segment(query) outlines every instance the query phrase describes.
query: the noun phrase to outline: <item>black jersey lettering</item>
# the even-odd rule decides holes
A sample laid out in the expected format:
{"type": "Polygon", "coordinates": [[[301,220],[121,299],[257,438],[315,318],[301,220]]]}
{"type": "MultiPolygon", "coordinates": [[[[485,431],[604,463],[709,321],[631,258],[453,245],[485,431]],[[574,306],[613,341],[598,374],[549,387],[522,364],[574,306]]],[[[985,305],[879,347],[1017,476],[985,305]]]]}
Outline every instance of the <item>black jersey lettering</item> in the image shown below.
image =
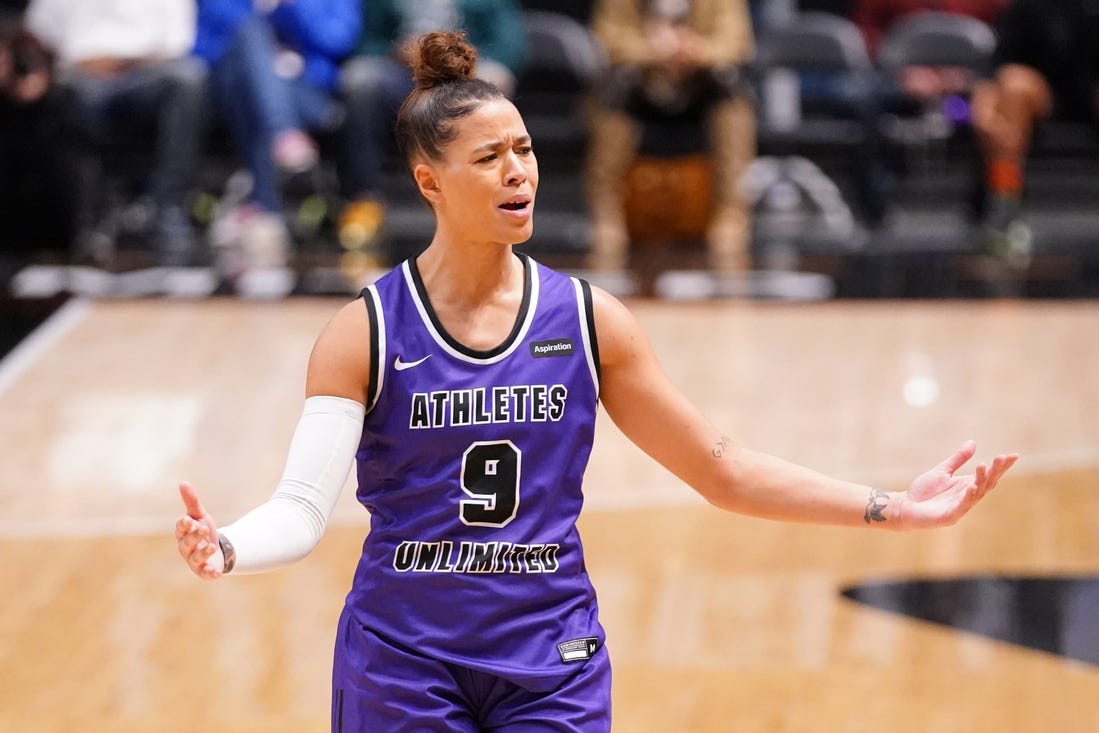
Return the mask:
{"type": "Polygon", "coordinates": [[[415,571],[421,572],[435,570],[438,564],[440,547],[439,543],[429,542],[419,543],[419,549],[414,567],[415,571]]]}
{"type": "Polygon", "coordinates": [[[456,549],[453,541],[402,541],[395,550],[393,566],[398,572],[463,573],[494,574],[553,573],[560,567],[557,558],[559,547],[558,543],[536,544],[522,544],[506,542],[461,542],[456,549]]]}
{"type": "Polygon", "coordinates": [[[530,385],[516,385],[511,387],[511,391],[513,398],[513,422],[526,422],[528,418],[528,402],[530,391],[530,385]]]}
{"type": "Polygon", "coordinates": [[[394,557],[394,568],[401,573],[410,570],[413,566],[417,548],[419,543],[407,541],[401,543],[396,549],[394,557]]]}
{"type": "Polygon", "coordinates": [[[469,563],[468,572],[473,573],[489,573],[493,572],[494,563],[497,546],[497,542],[491,542],[487,543],[476,543],[473,545],[472,552],[469,563]]]}
{"type": "Polygon", "coordinates": [[[567,387],[561,384],[557,384],[550,387],[548,397],[548,415],[550,420],[555,422],[560,421],[563,416],[568,393],[567,387]]]}
{"type": "Polygon", "coordinates": [[[433,427],[428,409],[427,394],[417,393],[412,395],[412,401],[410,413],[410,429],[421,429],[433,427]]]}
{"type": "Polygon", "coordinates": [[[530,399],[531,413],[530,419],[534,422],[545,422],[547,419],[547,411],[546,398],[548,390],[547,385],[531,385],[531,399],[530,399]]]}
{"type": "Polygon", "coordinates": [[[506,387],[492,387],[492,421],[498,423],[504,423],[509,421],[511,413],[510,406],[510,390],[506,387]]]}
{"type": "Polygon", "coordinates": [[[471,412],[472,404],[472,390],[456,390],[451,392],[451,397],[450,424],[453,426],[459,426],[470,425],[472,422],[471,412]]]}
{"type": "Polygon", "coordinates": [[[487,401],[487,389],[482,387],[473,390],[473,424],[488,424],[492,422],[492,416],[489,411],[487,401]]]}
{"type": "Polygon", "coordinates": [[[450,393],[446,391],[437,391],[430,394],[432,427],[437,427],[444,426],[446,422],[447,407],[450,397],[450,393]]]}
{"type": "Polygon", "coordinates": [[[569,389],[563,384],[524,384],[508,386],[480,387],[469,389],[412,393],[409,420],[409,429],[442,428],[490,424],[559,421],[564,418],[569,389]]]}

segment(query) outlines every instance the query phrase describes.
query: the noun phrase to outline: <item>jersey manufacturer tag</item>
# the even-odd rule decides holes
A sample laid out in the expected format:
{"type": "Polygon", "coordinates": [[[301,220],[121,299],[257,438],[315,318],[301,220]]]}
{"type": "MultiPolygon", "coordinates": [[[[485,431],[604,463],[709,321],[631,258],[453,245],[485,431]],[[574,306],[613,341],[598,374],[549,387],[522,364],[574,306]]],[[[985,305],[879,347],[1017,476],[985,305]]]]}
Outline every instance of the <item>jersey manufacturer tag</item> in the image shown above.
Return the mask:
{"type": "Polygon", "coordinates": [[[599,648],[599,640],[594,637],[587,637],[567,641],[557,644],[557,648],[563,663],[578,661],[584,661],[590,659],[599,648]]]}

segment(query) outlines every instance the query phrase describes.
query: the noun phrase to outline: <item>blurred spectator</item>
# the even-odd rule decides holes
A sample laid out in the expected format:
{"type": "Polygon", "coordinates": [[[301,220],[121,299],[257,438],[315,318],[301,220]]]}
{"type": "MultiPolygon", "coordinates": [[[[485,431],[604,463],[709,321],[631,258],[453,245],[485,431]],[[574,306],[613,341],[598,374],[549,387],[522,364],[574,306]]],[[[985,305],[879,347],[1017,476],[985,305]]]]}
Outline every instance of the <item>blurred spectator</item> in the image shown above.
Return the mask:
{"type": "Polygon", "coordinates": [[[477,76],[496,85],[507,97],[515,93],[516,77],[526,55],[521,9],[515,0],[434,0],[427,2],[403,0],[366,0],[363,35],[356,57],[344,64],[341,86],[347,112],[346,129],[348,144],[340,177],[348,200],[340,222],[340,241],[350,254],[366,257],[375,243],[385,217],[382,175],[386,161],[394,146],[392,127],[397,109],[412,88],[412,77],[404,47],[405,42],[429,31],[462,29],[478,52],[477,76]]]}
{"type": "MultiPolygon", "coordinates": [[[[929,11],[945,12],[977,19],[993,26],[1009,0],[857,0],[853,18],[863,35],[872,58],[876,57],[883,39],[892,27],[900,21],[916,14],[929,11]]],[[[966,70],[949,67],[912,66],[905,69],[901,78],[897,80],[898,91],[911,100],[920,103],[941,98],[949,94],[969,94],[975,80],[966,70]]]]}
{"type": "Polygon", "coordinates": [[[214,222],[214,239],[223,252],[232,252],[237,259],[229,267],[281,267],[287,261],[291,238],[283,218],[280,188],[286,176],[309,172],[318,161],[318,146],[309,132],[330,131],[339,126],[343,115],[336,97],[340,62],[351,52],[361,33],[362,0],[199,0],[198,26],[195,53],[209,64],[216,111],[226,122],[251,176],[251,188],[245,200],[214,222]]]}
{"type": "Polygon", "coordinates": [[[594,8],[593,30],[607,52],[611,67],[606,80],[594,98],[586,173],[591,211],[592,266],[598,269],[620,269],[626,264],[629,244],[625,208],[626,179],[638,152],[645,123],[680,118],[702,118],[714,164],[714,206],[706,235],[710,267],[722,271],[740,271],[749,264],[750,214],[739,185],[741,175],[755,155],[755,112],[745,71],[755,52],[755,42],[746,0],[599,0],[594,8]]]}
{"type": "Polygon", "coordinates": [[[33,250],[67,243],[72,238],[69,204],[63,184],[65,180],[60,152],[62,111],[57,87],[53,83],[52,54],[23,27],[22,16],[18,10],[5,7],[0,11],[0,220],[5,221],[5,255],[18,253],[21,258],[33,250]]]}
{"type": "MultiPolygon", "coordinates": [[[[849,102],[865,123],[868,138],[861,157],[863,168],[858,181],[859,197],[865,222],[872,227],[882,224],[892,203],[896,173],[892,167],[905,164],[903,159],[890,158],[882,128],[885,117],[896,122],[893,128],[894,139],[907,139],[922,142],[932,137],[947,139],[969,125],[969,97],[983,70],[953,66],[933,66],[910,64],[896,71],[881,75],[868,99],[849,98],[849,102]]],[[[975,19],[992,26],[1009,0],[855,0],[851,12],[852,18],[862,34],[871,58],[879,62],[884,40],[901,22],[924,12],[936,11],[975,19]]]]}
{"type": "Polygon", "coordinates": [[[1038,126],[1051,119],[1099,124],[1099,4],[1092,0],[1013,0],[1002,14],[998,27],[999,41],[995,77],[975,89],[973,97],[973,120],[984,157],[988,200],[985,206],[986,247],[999,255],[1029,255],[1029,231],[1020,220],[1025,162],[1038,126]]]}
{"type": "Polygon", "coordinates": [[[855,0],[852,16],[866,40],[868,49],[872,56],[876,55],[883,38],[898,21],[918,13],[931,11],[944,12],[975,18],[991,25],[995,23],[1004,8],[1010,0],[855,0]]]}
{"type": "Polygon", "coordinates": [[[19,15],[5,12],[0,18],[0,83],[0,90],[6,103],[19,107],[27,107],[44,99],[52,86],[52,54],[41,41],[26,30],[19,15]]]}
{"type": "Polygon", "coordinates": [[[26,12],[27,28],[57,55],[57,81],[65,87],[66,137],[73,146],[77,256],[100,260],[113,251],[112,232],[105,228],[102,194],[104,187],[103,157],[108,143],[118,139],[143,140],[151,133],[155,141],[147,192],[154,206],[153,242],[158,261],[163,265],[189,265],[199,257],[188,211],[203,137],[205,74],[202,65],[188,55],[194,39],[195,15],[193,0],[146,0],[124,4],[113,0],[31,0],[26,12]]]}

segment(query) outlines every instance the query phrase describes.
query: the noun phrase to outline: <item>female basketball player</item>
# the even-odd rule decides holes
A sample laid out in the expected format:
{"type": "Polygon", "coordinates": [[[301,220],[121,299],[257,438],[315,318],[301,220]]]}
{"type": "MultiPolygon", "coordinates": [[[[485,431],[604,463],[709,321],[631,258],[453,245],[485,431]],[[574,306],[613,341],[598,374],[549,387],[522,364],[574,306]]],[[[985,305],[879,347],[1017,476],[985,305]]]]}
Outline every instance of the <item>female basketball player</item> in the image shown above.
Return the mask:
{"type": "Polygon", "coordinates": [[[333,682],[333,731],[608,731],[610,726],[610,666],[576,527],[598,403],[637,445],[720,508],[778,520],[903,529],[952,525],[992,489],[1018,456],[1000,455],[968,476],[954,474],[976,451],[971,442],[898,493],[837,480],[740,446],[708,423],[664,376],[636,319],[612,296],[542,266],[512,249],[530,237],[539,171],[529,136],[517,109],[492,86],[473,77],[476,52],[460,35],[433,33],[418,40],[415,87],[399,114],[398,135],[416,183],[438,220],[435,235],[427,250],[385,275],[337,313],[319,336],[309,362],[304,410],[289,450],[285,475],[271,499],[220,531],[188,484],[179,487],[187,512],[175,526],[179,552],[200,578],[267,569],[303,557],[319,540],[355,457],[359,499],[371,513],[371,526],[337,632],[333,682]]]}

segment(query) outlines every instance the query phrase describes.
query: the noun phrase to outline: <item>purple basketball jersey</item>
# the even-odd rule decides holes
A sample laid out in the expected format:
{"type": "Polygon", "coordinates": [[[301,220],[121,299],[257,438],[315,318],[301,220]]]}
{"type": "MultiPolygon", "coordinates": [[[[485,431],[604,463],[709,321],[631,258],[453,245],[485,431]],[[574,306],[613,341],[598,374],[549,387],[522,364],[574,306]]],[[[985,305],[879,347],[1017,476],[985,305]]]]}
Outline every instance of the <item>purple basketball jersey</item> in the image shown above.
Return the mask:
{"type": "Polygon", "coordinates": [[[488,352],[469,349],[447,334],[432,309],[414,262],[409,260],[363,291],[372,326],[374,362],[367,415],[358,454],[358,498],[371,513],[371,527],[347,602],[360,622],[383,637],[438,659],[498,675],[533,688],[570,674],[603,644],[603,634],[575,523],[582,506],[582,479],[591,450],[598,399],[598,359],[588,285],[520,256],[525,268],[525,291],[515,326],[504,342],[488,352]]]}

